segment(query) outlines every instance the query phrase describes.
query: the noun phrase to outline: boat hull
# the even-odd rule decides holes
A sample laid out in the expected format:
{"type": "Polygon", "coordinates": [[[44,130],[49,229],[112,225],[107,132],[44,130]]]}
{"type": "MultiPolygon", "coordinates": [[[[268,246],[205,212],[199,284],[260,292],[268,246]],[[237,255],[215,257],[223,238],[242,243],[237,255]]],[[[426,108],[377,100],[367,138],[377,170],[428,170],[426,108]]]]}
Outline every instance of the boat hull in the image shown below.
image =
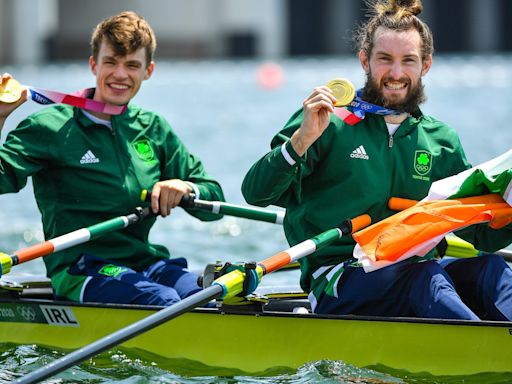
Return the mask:
{"type": "MultiPolygon", "coordinates": [[[[359,367],[383,367],[415,373],[429,373],[433,375],[469,375],[486,372],[512,372],[512,322],[482,322],[405,319],[370,318],[351,316],[324,316],[273,311],[233,311],[204,308],[188,313],[123,343],[122,347],[130,350],[146,352],[162,360],[156,364],[172,367],[176,361],[176,373],[188,375],[231,375],[235,374],[268,375],[281,371],[294,370],[308,362],[323,360],[340,360],[359,367]]],[[[159,308],[119,305],[81,305],[43,300],[1,300],[0,305],[0,339],[3,343],[32,344],[68,350],[79,348],[149,315],[159,308]]]]}

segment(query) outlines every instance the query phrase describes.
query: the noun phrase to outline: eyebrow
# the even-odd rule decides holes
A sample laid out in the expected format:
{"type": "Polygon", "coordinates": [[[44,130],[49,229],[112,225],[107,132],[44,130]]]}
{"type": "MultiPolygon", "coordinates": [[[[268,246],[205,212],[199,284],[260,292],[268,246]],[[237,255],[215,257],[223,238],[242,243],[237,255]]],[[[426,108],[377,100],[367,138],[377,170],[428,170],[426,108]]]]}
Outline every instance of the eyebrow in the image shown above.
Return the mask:
{"type": "MultiPolygon", "coordinates": [[[[378,55],[389,57],[393,56],[393,55],[388,53],[384,51],[379,51],[375,52],[376,57],[378,55]]],[[[410,53],[412,54],[405,54],[404,57],[407,58],[419,58],[420,56],[421,55],[410,53]]]]}
{"type": "MultiPolygon", "coordinates": [[[[136,59],[132,59],[127,61],[127,64],[132,64],[143,65],[145,64],[141,61],[136,59]]],[[[103,56],[102,60],[104,61],[107,60],[116,61],[118,60],[118,56],[103,56]]]]}

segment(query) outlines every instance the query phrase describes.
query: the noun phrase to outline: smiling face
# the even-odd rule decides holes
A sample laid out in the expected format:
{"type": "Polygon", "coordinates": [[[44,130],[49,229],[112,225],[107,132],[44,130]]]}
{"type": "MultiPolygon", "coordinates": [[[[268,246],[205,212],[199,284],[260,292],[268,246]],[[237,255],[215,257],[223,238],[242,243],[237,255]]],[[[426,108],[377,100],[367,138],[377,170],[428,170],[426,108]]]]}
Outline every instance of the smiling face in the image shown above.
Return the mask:
{"type": "Polygon", "coordinates": [[[96,78],[96,90],[94,96],[94,100],[117,105],[125,105],[137,94],[143,81],[150,77],[154,69],[154,64],[152,61],[147,66],[146,49],[140,48],[133,52],[122,56],[116,55],[114,50],[109,42],[103,41],[100,48],[96,60],[91,55],[89,62],[92,71],[96,78]]]}
{"type": "Polygon", "coordinates": [[[411,112],[407,109],[415,108],[410,103],[417,104],[424,100],[423,89],[421,77],[428,72],[432,63],[432,58],[430,54],[422,61],[421,40],[419,33],[413,29],[402,31],[395,31],[382,27],[378,27],[374,35],[374,44],[369,58],[362,50],[359,54],[360,62],[368,77],[366,87],[373,100],[367,100],[389,108],[411,112]]]}

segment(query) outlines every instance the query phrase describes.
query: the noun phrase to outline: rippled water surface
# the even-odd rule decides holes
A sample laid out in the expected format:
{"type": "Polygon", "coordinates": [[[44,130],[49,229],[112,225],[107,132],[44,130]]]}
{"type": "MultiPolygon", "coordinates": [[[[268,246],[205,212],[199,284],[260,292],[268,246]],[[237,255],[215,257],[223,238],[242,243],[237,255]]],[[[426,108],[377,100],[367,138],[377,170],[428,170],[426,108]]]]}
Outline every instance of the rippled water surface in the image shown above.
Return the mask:
{"type": "MultiPolygon", "coordinates": [[[[339,58],[288,60],[280,62],[285,81],[275,89],[264,89],[258,84],[256,75],[262,63],[257,61],[179,62],[158,62],[154,76],[144,84],[135,102],[141,106],[158,112],[165,116],[190,149],[203,160],[209,172],[222,183],[228,202],[243,204],[239,186],[250,165],[268,150],[271,137],[300,105],[313,87],[322,84],[335,77],[347,77],[360,87],[363,82],[362,72],[354,58],[339,58]]],[[[509,126],[512,116],[512,56],[437,56],[430,72],[424,79],[429,99],[422,108],[424,112],[447,122],[458,130],[470,161],[475,164],[492,158],[511,148],[512,132],[509,126]]],[[[378,369],[360,369],[340,362],[326,361],[312,362],[296,371],[263,378],[235,376],[185,377],[164,369],[160,364],[114,349],[62,374],[51,382],[111,383],[277,383],[425,383],[512,382],[512,377],[501,375],[450,378],[414,376],[378,369]]],[[[169,246],[175,256],[185,256],[193,269],[202,269],[207,262],[261,260],[287,247],[281,228],[275,225],[227,217],[216,223],[202,223],[177,210],[167,220],[159,219],[151,235],[151,241],[169,246]]],[[[8,253],[42,240],[40,218],[29,184],[21,193],[0,196],[0,250],[8,253]]],[[[80,63],[4,69],[12,73],[24,84],[67,92],[92,86],[94,81],[84,62],[80,63]]],[[[31,371],[60,356],[62,352],[29,345],[20,346],[0,344],[0,382],[9,382],[17,375],[31,371]]],[[[42,107],[29,101],[9,119],[0,139],[24,116],[42,107]]],[[[14,268],[15,273],[44,273],[43,262],[36,260],[14,268]]],[[[296,278],[283,274],[275,278],[282,284],[296,284],[296,278]]]]}

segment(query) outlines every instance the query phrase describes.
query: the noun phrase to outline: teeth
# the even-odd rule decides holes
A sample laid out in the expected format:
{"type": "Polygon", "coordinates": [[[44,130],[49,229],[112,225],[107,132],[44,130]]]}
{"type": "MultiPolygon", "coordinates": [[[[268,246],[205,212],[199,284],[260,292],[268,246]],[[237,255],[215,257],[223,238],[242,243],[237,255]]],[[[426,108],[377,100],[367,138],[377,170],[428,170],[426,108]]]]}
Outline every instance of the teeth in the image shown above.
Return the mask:
{"type": "Polygon", "coordinates": [[[386,88],[394,90],[397,90],[402,89],[406,87],[406,84],[404,83],[385,83],[386,88]]]}
{"type": "Polygon", "coordinates": [[[110,84],[111,87],[117,89],[122,90],[130,88],[126,85],[120,84],[110,84]]]}

